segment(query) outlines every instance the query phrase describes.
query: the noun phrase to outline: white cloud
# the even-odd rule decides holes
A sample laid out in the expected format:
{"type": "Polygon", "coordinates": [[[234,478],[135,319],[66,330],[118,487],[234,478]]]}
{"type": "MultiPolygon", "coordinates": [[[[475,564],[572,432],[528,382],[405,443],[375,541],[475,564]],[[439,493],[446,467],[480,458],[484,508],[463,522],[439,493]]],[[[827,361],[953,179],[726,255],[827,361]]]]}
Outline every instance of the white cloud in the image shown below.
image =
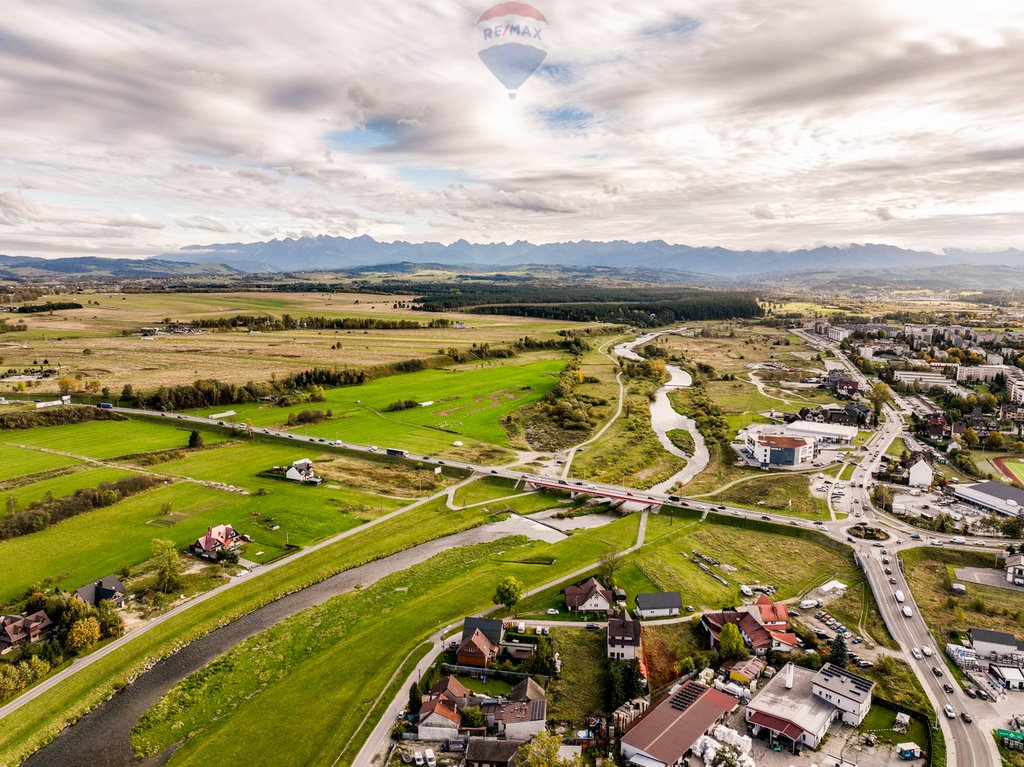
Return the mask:
{"type": "Polygon", "coordinates": [[[210,231],[241,240],[302,233],[370,234],[384,239],[559,240],[628,238],[751,247],[882,241],[915,248],[1024,246],[1024,143],[1018,135],[1024,109],[1024,6],[994,0],[870,0],[849,4],[781,0],[768,8],[755,0],[655,0],[627,7],[605,0],[579,6],[536,0],[551,22],[550,72],[536,75],[512,102],[475,56],[471,27],[487,2],[373,3],[353,8],[326,0],[281,4],[75,3],[55,9],[24,0],[5,4],[0,54],[0,186],[0,215],[0,252],[147,254],[210,241],[210,231]]]}

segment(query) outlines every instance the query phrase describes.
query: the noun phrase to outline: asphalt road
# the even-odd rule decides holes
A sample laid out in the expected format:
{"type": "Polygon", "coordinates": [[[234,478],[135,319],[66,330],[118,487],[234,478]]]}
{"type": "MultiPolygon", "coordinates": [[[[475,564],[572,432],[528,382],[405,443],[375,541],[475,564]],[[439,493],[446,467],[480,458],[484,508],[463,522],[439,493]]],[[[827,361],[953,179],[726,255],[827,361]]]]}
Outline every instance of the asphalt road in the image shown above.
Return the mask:
{"type": "MultiPolygon", "coordinates": [[[[894,600],[886,598],[892,587],[876,553],[880,550],[854,540],[854,546],[865,565],[865,573],[877,597],[883,617],[936,707],[950,753],[949,764],[970,765],[997,764],[999,760],[993,741],[986,731],[940,715],[948,696],[942,690],[942,681],[932,674],[929,666],[916,662],[909,652],[910,647],[932,643],[926,627],[914,608],[914,617],[907,619],[896,609],[894,600]]],[[[554,478],[509,468],[459,462],[403,452],[402,458],[435,466],[444,465],[485,475],[500,476],[566,491],[578,492],[655,507],[665,503],[684,505],[711,513],[724,513],[817,529],[840,540],[847,540],[846,529],[857,519],[826,522],[816,525],[787,516],[762,513],[625,487],[554,478]]],[[[899,548],[922,544],[909,539],[904,531],[873,511],[868,498],[870,475],[888,446],[903,430],[896,408],[886,408],[886,420],[872,438],[848,485],[847,511],[861,509],[866,520],[891,531],[893,536],[902,538],[899,548]]],[[[345,443],[263,428],[253,428],[253,433],[300,444],[378,454],[385,451],[378,447],[345,443]]],[[[211,426],[211,418],[127,408],[116,408],[121,413],[171,419],[180,422],[211,426]]],[[[31,692],[37,695],[90,662],[93,656],[89,656],[31,692]]],[[[813,339],[815,345],[831,348],[863,387],[871,385],[833,345],[813,339]]],[[[0,718],[15,710],[30,698],[23,695],[0,710],[0,718]]],[[[963,698],[956,711],[986,704],[963,698]]],[[[397,710],[388,712],[378,729],[390,723],[397,710]]],[[[178,608],[175,613],[187,610],[200,600],[196,599],[178,608]]],[[[242,429],[228,422],[212,422],[228,428],[242,429]]],[[[125,643],[139,634],[134,632],[123,638],[125,643]]],[[[292,560],[288,557],[274,564],[278,566],[292,560]]],[[[904,410],[904,405],[897,400],[896,407],[904,410]]],[[[337,539],[332,539],[316,546],[327,545],[337,539]]],[[[910,593],[903,581],[905,595],[910,593]]]]}

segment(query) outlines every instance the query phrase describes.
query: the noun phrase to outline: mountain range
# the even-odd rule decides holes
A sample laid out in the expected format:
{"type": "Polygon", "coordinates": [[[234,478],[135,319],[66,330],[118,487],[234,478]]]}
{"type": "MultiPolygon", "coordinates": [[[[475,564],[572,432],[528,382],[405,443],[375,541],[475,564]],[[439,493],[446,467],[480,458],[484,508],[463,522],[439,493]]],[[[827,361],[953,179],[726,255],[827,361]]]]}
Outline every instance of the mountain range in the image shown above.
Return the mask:
{"type": "Polygon", "coordinates": [[[1012,249],[995,252],[948,251],[941,253],[906,249],[884,244],[854,244],[843,247],[827,246],[790,251],[733,249],[668,244],[662,240],[643,242],[615,241],[607,242],[583,241],[543,244],[518,241],[512,243],[474,244],[461,239],[448,245],[436,242],[382,242],[366,235],[354,238],[321,236],[248,243],[224,243],[189,247],[143,259],[86,257],[44,258],[0,255],[0,279],[65,278],[243,278],[245,274],[289,274],[336,271],[355,276],[379,266],[405,274],[417,267],[484,272],[541,267],[562,272],[567,279],[580,270],[603,269],[624,272],[619,277],[674,284],[711,285],[771,285],[849,287],[909,286],[915,284],[938,289],[1024,287],[1024,251],[1012,249]]]}
{"type": "Polygon", "coordinates": [[[244,272],[295,272],[329,270],[403,262],[496,267],[527,264],[570,266],[605,266],[679,270],[725,278],[744,278],[812,271],[854,271],[874,269],[942,268],[954,265],[1024,265],[1024,251],[1013,250],[991,253],[952,251],[943,254],[905,249],[883,244],[857,244],[844,247],[821,247],[791,251],[740,251],[717,247],[695,247],[669,244],[661,240],[645,242],[614,241],[608,242],[581,241],[537,245],[526,241],[492,244],[474,244],[461,239],[448,245],[440,243],[380,242],[369,236],[350,238],[321,235],[316,237],[186,247],[175,253],[162,254],[159,259],[206,264],[221,264],[244,272]]]}

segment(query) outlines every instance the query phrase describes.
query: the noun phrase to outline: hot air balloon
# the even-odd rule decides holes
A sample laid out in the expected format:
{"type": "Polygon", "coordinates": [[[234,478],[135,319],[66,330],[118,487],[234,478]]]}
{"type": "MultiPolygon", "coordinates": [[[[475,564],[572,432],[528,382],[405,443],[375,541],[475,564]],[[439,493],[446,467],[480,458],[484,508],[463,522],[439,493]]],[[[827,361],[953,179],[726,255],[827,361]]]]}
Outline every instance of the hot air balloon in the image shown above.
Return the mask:
{"type": "Polygon", "coordinates": [[[509,97],[514,100],[517,91],[540,66],[547,56],[547,43],[548,23],[543,14],[531,5],[521,2],[503,2],[495,5],[483,13],[478,20],[476,30],[480,59],[509,92],[509,97]]]}

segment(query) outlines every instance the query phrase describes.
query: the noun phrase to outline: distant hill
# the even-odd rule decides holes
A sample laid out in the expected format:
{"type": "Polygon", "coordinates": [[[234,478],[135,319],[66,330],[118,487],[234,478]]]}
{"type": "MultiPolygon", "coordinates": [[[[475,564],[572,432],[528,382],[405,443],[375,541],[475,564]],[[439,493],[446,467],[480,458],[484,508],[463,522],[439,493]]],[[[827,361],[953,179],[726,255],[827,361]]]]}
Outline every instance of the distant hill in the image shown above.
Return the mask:
{"type": "Polygon", "coordinates": [[[524,241],[494,244],[473,244],[461,239],[449,245],[438,243],[380,242],[366,235],[353,238],[322,236],[249,243],[232,243],[185,247],[179,252],[159,255],[164,260],[223,264],[245,272],[302,272],[322,270],[344,270],[356,267],[406,262],[445,265],[486,265],[491,268],[527,264],[570,266],[601,266],[675,270],[727,278],[746,278],[775,274],[820,271],[846,272],[875,269],[905,269],[946,267],[954,264],[985,265],[1024,265],[1024,251],[1013,250],[994,253],[972,253],[957,251],[942,255],[881,244],[857,244],[844,247],[823,247],[790,251],[739,251],[716,247],[695,247],[669,244],[661,240],[637,243],[625,241],[600,242],[584,241],[538,245],[524,241]]]}
{"type": "Polygon", "coordinates": [[[206,262],[200,264],[180,260],[110,258],[88,256],[49,259],[43,258],[0,255],[0,279],[54,278],[65,277],[95,278],[99,277],[144,278],[157,278],[173,276],[224,276],[238,274],[237,270],[221,264],[206,262]]]}

